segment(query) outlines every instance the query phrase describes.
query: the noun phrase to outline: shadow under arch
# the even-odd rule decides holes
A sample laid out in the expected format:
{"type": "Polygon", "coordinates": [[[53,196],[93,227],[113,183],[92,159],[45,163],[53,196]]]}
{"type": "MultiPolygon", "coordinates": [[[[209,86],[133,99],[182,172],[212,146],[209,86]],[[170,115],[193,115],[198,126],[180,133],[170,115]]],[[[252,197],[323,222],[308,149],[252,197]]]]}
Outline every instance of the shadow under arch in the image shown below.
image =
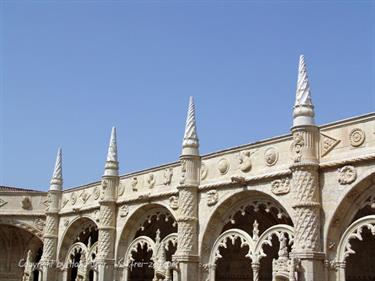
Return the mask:
{"type": "MultiPolygon", "coordinates": [[[[147,203],[149,204],[144,204],[138,207],[127,220],[122,230],[118,241],[116,247],[116,260],[118,261],[125,257],[125,255],[129,246],[136,237],[142,224],[146,222],[151,216],[158,214],[166,216],[170,220],[174,222],[176,226],[176,233],[177,231],[177,223],[173,211],[164,205],[157,203],[147,203]]],[[[153,239],[156,237],[149,237],[153,239]]]]}
{"type": "Polygon", "coordinates": [[[74,244],[77,237],[81,232],[86,230],[87,229],[93,229],[97,230],[98,226],[96,222],[90,217],[86,216],[80,216],[72,221],[66,228],[61,236],[62,238],[58,248],[58,259],[61,263],[61,261],[65,261],[69,248],[74,244]]]}
{"type": "Polygon", "coordinates": [[[43,231],[41,230],[39,230],[27,223],[25,223],[16,219],[10,218],[0,218],[0,225],[4,225],[13,226],[24,230],[28,232],[36,237],[42,242],[43,242],[43,231]]]}
{"type": "Polygon", "coordinates": [[[352,188],[346,193],[337,206],[333,214],[329,223],[325,241],[326,241],[324,247],[329,256],[333,257],[336,252],[336,243],[335,242],[340,240],[341,236],[353,221],[358,212],[361,208],[361,203],[365,201],[368,197],[375,194],[375,169],[371,169],[369,172],[362,176],[352,188]]]}
{"type": "MultiPolygon", "coordinates": [[[[237,212],[241,205],[248,204],[254,202],[267,202],[263,205],[270,210],[277,209],[278,212],[282,213],[282,217],[287,220],[292,227],[293,225],[292,219],[290,215],[278,200],[268,194],[265,193],[258,190],[245,190],[232,195],[225,199],[221,204],[217,205],[210,218],[207,224],[202,237],[200,248],[201,264],[208,264],[213,245],[216,240],[223,231],[224,226],[228,223],[228,219],[233,213],[237,212]]],[[[280,224],[286,222],[280,220],[280,224]]]]}

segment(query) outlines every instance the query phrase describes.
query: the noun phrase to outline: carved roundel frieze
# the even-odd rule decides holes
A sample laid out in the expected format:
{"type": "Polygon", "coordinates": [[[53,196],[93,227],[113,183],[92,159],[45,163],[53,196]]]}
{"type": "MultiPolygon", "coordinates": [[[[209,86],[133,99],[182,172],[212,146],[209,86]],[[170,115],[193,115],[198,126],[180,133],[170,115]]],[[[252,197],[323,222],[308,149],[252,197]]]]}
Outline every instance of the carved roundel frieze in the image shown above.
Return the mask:
{"type": "Polygon", "coordinates": [[[276,148],[274,147],[270,147],[265,150],[264,157],[267,166],[272,166],[276,164],[278,160],[279,154],[276,148]]]}
{"type": "Polygon", "coordinates": [[[223,158],[218,161],[218,169],[221,175],[225,175],[229,170],[230,165],[228,160],[225,158],[223,158]]]}
{"type": "Polygon", "coordinates": [[[357,147],[361,146],[364,143],[365,139],[365,134],[363,130],[359,128],[354,128],[350,133],[350,143],[353,147],[357,147]]]}
{"type": "Polygon", "coordinates": [[[206,165],[203,163],[201,163],[201,171],[200,169],[201,173],[201,180],[203,180],[207,177],[208,173],[208,169],[206,165]]]}

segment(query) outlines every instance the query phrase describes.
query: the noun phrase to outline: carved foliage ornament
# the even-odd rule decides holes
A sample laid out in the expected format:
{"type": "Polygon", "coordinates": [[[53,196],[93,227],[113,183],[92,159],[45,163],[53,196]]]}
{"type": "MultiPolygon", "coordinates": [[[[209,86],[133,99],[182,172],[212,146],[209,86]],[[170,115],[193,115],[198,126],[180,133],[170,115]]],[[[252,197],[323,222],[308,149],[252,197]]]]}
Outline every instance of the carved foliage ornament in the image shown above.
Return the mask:
{"type": "Polygon", "coordinates": [[[350,133],[350,137],[349,135],[350,140],[350,144],[354,147],[358,147],[362,145],[364,143],[365,139],[365,134],[363,130],[359,128],[354,128],[350,133]]]}
{"type": "Polygon", "coordinates": [[[217,191],[215,190],[211,190],[207,192],[207,204],[208,206],[212,206],[216,204],[218,202],[219,196],[217,191]]]}
{"type": "Polygon", "coordinates": [[[344,166],[338,170],[338,181],[341,185],[345,185],[353,183],[356,179],[357,178],[357,174],[356,169],[352,166],[344,166]]]}
{"type": "Polygon", "coordinates": [[[280,179],[274,180],[271,184],[271,190],[274,194],[279,195],[281,195],[286,194],[290,192],[290,179],[288,178],[282,178],[284,179],[280,179]]]}
{"type": "Polygon", "coordinates": [[[297,132],[293,134],[292,151],[294,156],[293,157],[294,162],[300,162],[302,157],[302,149],[304,146],[305,145],[303,137],[302,132],[297,132]]]}
{"type": "Polygon", "coordinates": [[[270,147],[265,150],[264,157],[266,164],[266,165],[271,166],[275,165],[277,163],[279,155],[277,149],[274,147],[270,147]]]}

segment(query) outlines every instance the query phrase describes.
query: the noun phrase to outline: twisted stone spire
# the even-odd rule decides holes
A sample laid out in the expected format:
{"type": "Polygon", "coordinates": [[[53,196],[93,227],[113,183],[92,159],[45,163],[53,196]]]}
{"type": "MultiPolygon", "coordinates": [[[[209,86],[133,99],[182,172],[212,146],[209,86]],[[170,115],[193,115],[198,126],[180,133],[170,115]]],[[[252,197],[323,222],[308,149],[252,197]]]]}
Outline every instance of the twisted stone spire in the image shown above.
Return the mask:
{"type": "Polygon", "coordinates": [[[62,149],[60,148],[58,148],[58,150],[55,165],[53,174],[52,178],[50,182],[50,190],[62,190],[63,179],[62,176],[62,149]]]}
{"type": "Polygon", "coordinates": [[[307,68],[305,62],[304,56],[300,54],[298,73],[297,88],[296,93],[296,97],[293,114],[294,119],[293,122],[293,126],[310,125],[315,125],[314,116],[315,115],[314,111],[314,107],[311,100],[311,93],[309,81],[307,73],[307,68]]]}
{"type": "Polygon", "coordinates": [[[199,142],[197,134],[196,124],[195,113],[195,106],[193,97],[190,97],[185,129],[184,137],[182,147],[183,145],[182,154],[183,155],[199,155],[199,142]]]}
{"type": "Polygon", "coordinates": [[[112,126],[110,141],[108,149],[107,158],[105,166],[104,176],[118,176],[119,165],[118,160],[117,149],[116,132],[116,128],[112,126]]]}

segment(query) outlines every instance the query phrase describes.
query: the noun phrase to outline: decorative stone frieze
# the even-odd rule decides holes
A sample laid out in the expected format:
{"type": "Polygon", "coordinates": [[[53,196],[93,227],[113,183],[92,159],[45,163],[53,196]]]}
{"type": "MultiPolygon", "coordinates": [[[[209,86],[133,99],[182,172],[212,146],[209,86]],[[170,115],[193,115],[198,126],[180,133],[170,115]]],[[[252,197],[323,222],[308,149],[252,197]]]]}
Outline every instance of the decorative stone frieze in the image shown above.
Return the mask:
{"type": "Polygon", "coordinates": [[[224,175],[229,171],[230,165],[229,161],[225,158],[223,158],[219,160],[217,164],[218,169],[221,175],[224,175]]]}
{"type": "Polygon", "coordinates": [[[327,154],[337,146],[340,141],[332,137],[322,133],[320,133],[321,152],[320,152],[322,157],[326,156],[327,154]]]}

